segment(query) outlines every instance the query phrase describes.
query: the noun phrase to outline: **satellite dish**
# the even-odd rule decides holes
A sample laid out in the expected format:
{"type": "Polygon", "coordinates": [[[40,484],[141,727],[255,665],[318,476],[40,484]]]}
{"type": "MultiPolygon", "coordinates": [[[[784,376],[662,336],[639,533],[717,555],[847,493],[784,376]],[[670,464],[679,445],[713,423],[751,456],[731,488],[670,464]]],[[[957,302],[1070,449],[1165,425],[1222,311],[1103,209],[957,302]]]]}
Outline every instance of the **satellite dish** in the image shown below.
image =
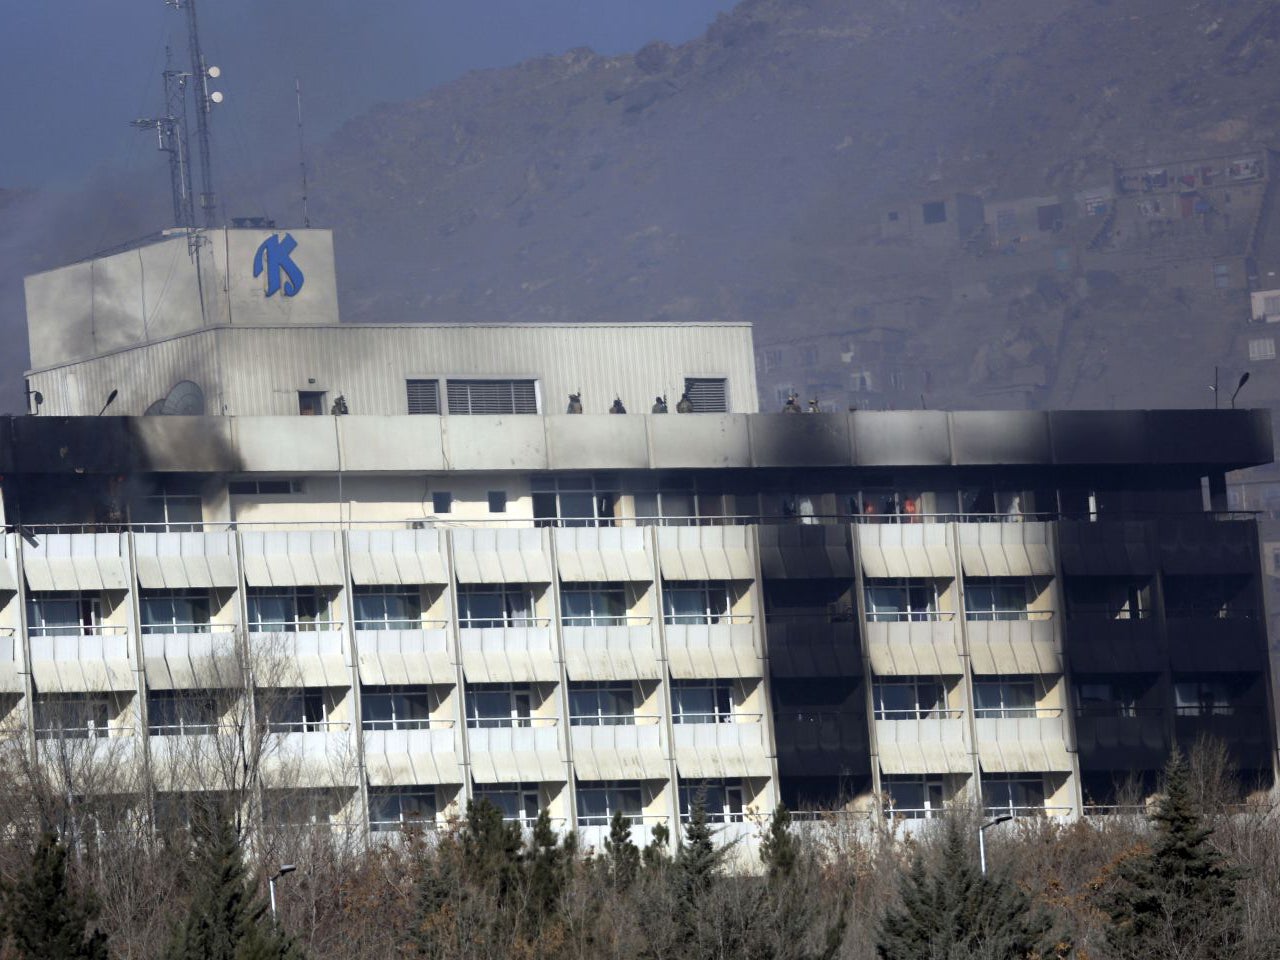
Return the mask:
{"type": "Polygon", "coordinates": [[[160,413],[164,415],[196,416],[203,415],[205,411],[205,399],[201,388],[195,383],[189,380],[184,380],[177,383],[162,402],[160,413]]]}
{"type": "Polygon", "coordinates": [[[154,416],[162,414],[165,401],[162,399],[154,402],[147,407],[144,411],[144,416],[154,416]]]}
{"type": "Polygon", "coordinates": [[[208,67],[207,72],[208,76],[215,79],[221,76],[221,71],[219,67],[215,65],[208,67]]]}
{"type": "Polygon", "coordinates": [[[215,104],[221,104],[224,99],[223,93],[219,91],[214,91],[209,95],[209,99],[215,104]]]}

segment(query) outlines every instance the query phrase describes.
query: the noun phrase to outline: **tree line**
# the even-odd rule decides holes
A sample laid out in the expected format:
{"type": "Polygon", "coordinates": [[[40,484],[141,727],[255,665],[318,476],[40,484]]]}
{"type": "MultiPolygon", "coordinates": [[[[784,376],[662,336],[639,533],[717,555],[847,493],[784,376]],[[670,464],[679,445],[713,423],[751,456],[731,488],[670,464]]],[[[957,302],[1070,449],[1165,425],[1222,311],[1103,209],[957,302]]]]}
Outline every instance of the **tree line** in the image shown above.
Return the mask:
{"type": "Polygon", "coordinates": [[[674,846],[661,824],[637,847],[627,818],[617,813],[601,850],[581,850],[575,834],[555,832],[546,810],[529,831],[484,801],[467,805],[466,816],[439,832],[407,832],[388,843],[348,849],[310,830],[267,844],[218,802],[203,803],[178,822],[142,828],[105,808],[79,813],[96,827],[69,837],[53,816],[59,797],[15,809],[44,813],[11,818],[0,842],[0,958],[163,958],[167,960],[287,960],[376,957],[439,960],[846,960],[1209,960],[1273,956],[1280,941],[1280,830],[1270,806],[1237,802],[1222,746],[1204,742],[1187,757],[1174,752],[1157,795],[1142,814],[1071,823],[1027,818],[988,831],[988,869],[983,872],[975,849],[981,811],[958,808],[910,833],[851,826],[841,819],[799,823],[781,806],[759,828],[757,870],[742,871],[742,851],[722,844],[697,803],[674,846]],[[286,848],[298,867],[278,887],[278,918],[269,907],[266,883],[286,848]]]}

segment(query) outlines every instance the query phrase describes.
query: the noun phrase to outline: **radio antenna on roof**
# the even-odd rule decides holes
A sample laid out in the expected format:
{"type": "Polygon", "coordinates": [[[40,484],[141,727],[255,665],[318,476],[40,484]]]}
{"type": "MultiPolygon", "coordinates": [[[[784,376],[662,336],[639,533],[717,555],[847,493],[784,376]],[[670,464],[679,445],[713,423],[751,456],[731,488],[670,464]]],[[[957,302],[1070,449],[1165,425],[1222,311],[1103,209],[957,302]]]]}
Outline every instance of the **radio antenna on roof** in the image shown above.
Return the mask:
{"type": "Polygon", "coordinates": [[[297,109],[297,119],[299,150],[299,157],[301,180],[301,195],[304,227],[310,228],[308,201],[307,165],[306,160],[300,80],[295,77],[295,89],[297,109]]]}
{"type": "Polygon", "coordinates": [[[210,91],[208,80],[220,78],[221,70],[216,66],[207,65],[200,46],[196,0],[164,0],[169,5],[185,11],[187,23],[190,64],[189,78],[195,82],[190,85],[195,99],[196,138],[201,178],[200,206],[203,213],[204,227],[211,228],[217,226],[216,203],[213,182],[210,127],[210,116],[213,105],[223,102],[224,97],[220,91],[210,91]]]}

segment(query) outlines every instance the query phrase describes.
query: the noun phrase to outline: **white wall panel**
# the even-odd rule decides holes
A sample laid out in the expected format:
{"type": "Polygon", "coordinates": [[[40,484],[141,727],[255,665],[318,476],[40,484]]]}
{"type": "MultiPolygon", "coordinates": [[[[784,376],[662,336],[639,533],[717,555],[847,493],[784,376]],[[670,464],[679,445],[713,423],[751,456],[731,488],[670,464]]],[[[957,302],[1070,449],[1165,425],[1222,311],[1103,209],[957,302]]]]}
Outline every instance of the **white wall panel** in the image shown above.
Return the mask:
{"type": "Polygon", "coordinates": [[[875,731],[881,770],[887,774],[962,773],[972,772],[972,761],[965,739],[965,721],[960,719],[926,718],[922,719],[875,720],[875,731]]]}
{"type": "Polygon", "coordinates": [[[978,717],[975,722],[979,756],[983,770],[995,772],[1022,773],[1049,772],[1071,772],[1073,767],[1064,738],[1063,720],[1059,718],[1029,717],[1025,718],[990,718],[978,717]]]}
{"type": "Polygon", "coordinates": [[[1053,551],[1049,538],[1049,524],[1042,522],[1006,522],[1002,523],[958,523],[959,546],[962,566],[965,575],[989,577],[1027,577],[1052,575],[1054,571],[1053,551]]]}
{"type": "Polygon", "coordinates": [[[552,726],[467,729],[472,778],[476,783],[495,783],[564,781],[566,776],[564,762],[560,752],[557,729],[552,726]]]}
{"type": "Polygon", "coordinates": [[[457,529],[452,532],[455,572],[459,583],[550,583],[554,578],[550,556],[548,531],[544,528],[478,528],[474,529],[457,529]]]}
{"type": "Polygon", "coordinates": [[[341,585],[345,579],[342,571],[341,550],[336,533],[324,531],[269,531],[243,533],[245,577],[248,584],[255,587],[332,586],[341,585]]]}
{"type": "Polygon", "coordinates": [[[411,730],[365,731],[364,736],[366,773],[370,784],[376,786],[401,785],[456,784],[464,782],[453,727],[411,730]]]}
{"type": "Polygon", "coordinates": [[[461,629],[459,636],[461,659],[465,676],[468,682],[554,682],[560,679],[559,667],[552,644],[550,629],[535,627],[511,627],[505,628],[461,629]]]}
{"type": "Polygon", "coordinates": [[[672,725],[677,769],[680,778],[769,777],[772,765],[766,750],[764,723],[690,723],[672,725]]]}
{"type": "Polygon", "coordinates": [[[749,528],[745,526],[673,526],[658,528],[658,549],[662,576],[669,580],[755,580],[755,569],[748,538],[749,528]]]}
{"type": "Polygon", "coordinates": [[[692,625],[667,625],[666,630],[667,647],[671,676],[678,679],[759,677],[763,675],[763,662],[756,649],[752,624],[696,624],[692,625]]]}
{"type": "Polygon", "coordinates": [[[405,530],[352,530],[347,535],[352,578],[357,585],[416,585],[449,583],[448,570],[442,533],[437,529],[405,530]]]}
{"type": "Polygon", "coordinates": [[[950,548],[950,524],[908,524],[869,523],[855,525],[864,575],[872,578],[905,577],[947,579],[955,577],[955,567],[950,548]]]}
{"type": "Polygon", "coordinates": [[[669,778],[669,767],[661,742],[661,727],[656,723],[640,725],[575,726],[570,728],[571,742],[575,774],[580,780],[656,780],[669,778]]]}
{"type": "Polygon", "coordinates": [[[128,589],[129,581],[123,534],[62,534],[51,533],[39,535],[37,545],[26,544],[23,558],[28,587],[37,591],[91,591],[128,589]]]}
{"type": "Polygon", "coordinates": [[[448,648],[447,631],[443,629],[425,630],[400,630],[358,631],[356,639],[361,683],[374,685],[389,685],[456,684],[456,673],[448,648]]]}
{"type": "Polygon", "coordinates": [[[650,625],[638,626],[562,627],[562,642],[566,667],[569,677],[574,680],[598,680],[661,679],[663,670],[655,626],[650,625]]]}
{"type": "Polygon", "coordinates": [[[645,529],[636,527],[624,528],[582,528],[558,528],[554,530],[557,567],[562,580],[569,582],[650,582],[652,578],[652,563],[645,529]]]}
{"type": "Polygon", "coordinates": [[[233,588],[238,585],[238,580],[233,533],[143,532],[134,535],[136,568],[141,586],[148,589],[194,589],[233,588]]]}

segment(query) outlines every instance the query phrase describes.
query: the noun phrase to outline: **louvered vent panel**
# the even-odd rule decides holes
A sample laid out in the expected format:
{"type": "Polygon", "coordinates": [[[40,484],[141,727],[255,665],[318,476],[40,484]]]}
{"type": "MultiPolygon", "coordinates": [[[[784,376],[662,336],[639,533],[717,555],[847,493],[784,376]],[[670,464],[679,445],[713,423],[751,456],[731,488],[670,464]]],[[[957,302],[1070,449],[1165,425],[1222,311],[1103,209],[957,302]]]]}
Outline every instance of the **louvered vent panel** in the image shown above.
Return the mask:
{"type": "Polygon", "coordinates": [[[438,381],[423,379],[411,379],[406,381],[408,414],[421,415],[438,415],[440,411],[438,381]]]}
{"type": "Polygon", "coordinates": [[[694,412],[719,413],[728,412],[727,389],[727,381],[723,378],[686,378],[684,389],[693,406],[694,412]]]}
{"type": "Polygon", "coordinates": [[[468,415],[534,414],[538,413],[535,384],[534,380],[449,380],[447,386],[449,413],[455,415],[468,415]]]}

